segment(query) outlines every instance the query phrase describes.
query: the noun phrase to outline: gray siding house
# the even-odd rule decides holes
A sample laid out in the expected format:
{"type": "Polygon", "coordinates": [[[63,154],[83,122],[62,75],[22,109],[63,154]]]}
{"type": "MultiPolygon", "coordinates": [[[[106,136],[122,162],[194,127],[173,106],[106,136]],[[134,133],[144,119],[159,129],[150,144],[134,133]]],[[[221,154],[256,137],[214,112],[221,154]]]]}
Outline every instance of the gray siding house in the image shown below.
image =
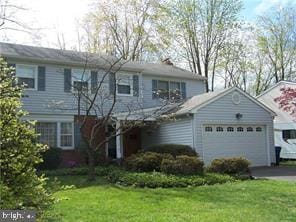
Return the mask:
{"type": "MultiPolygon", "coordinates": [[[[156,64],[136,62],[127,62],[122,65],[119,71],[114,74],[110,73],[103,83],[106,94],[110,93],[112,87],[116,86],[116,91],[119,101],[116,105],[115,110],[118,122],[120,124],[120,116],[127,112],[128,105],[134,103],[141,107],[145,113],[161,106],[162,96],[169,100],[174,96],[171,92],[178,90],[180,97],[169,113],[175,116],[174,120],[163,121],[153,127],[146,127],[129,131],[123,135],[119,135],[113,140],[106,144],[106,155],[112,158],[125,158],[140,149],[156,144],[176,143],[189,145],[198,152],[206,164],[218,157],[241,156],[248,158],[254,166],[270,165],[274,161],[273,122],[274,113],[255,99],[236,87],[219,92],[205,93],[204,77],[168,64],[156,64]],[[158,94],[159,91],[170,92],[164,95],[158,94]],[[117,81],[121,78],[125,81],[117,81]]],[[[102,57],[92,54],[5,43],[0,43],[0,55],[5,58],[10,65],[15,67],[16,76],[19,81],[27,84],[22,101],[25,110],[29,112],[27,119],[37,121],[36,129],[40,134],[40,140],[48,145],[63,148],[65,161],[80,161],[81,157],[78,155],[77,148],[81,145],[79,128],[75,125],[75,118],[77,114],[77,101],[71,85],[84,86],[90,90],[99,82],[108,68],[108,62],[112,61],[113,57],[102,57]]],[[[104,101],[106,106],[108,108],[108,101],[104,101]]],[[[151,122],[158,121],[150,119],[151,122]]]]}

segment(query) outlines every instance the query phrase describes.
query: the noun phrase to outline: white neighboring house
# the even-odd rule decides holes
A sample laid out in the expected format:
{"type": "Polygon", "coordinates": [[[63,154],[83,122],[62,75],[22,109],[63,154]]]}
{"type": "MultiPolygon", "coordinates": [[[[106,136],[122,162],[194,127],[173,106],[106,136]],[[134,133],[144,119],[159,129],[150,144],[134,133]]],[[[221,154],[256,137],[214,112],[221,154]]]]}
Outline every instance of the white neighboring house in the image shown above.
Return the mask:
{"type": "Polygon", "coordinates": [[[273,100],[281,95],[280,88],[287,87],[296,88],[296,82],[281,81],[267,90],[257,97],[258,100],[267,106],[274,111],[277,115],[274,120],[274,124],[275,146],[279,146],[282,148],[280,156],[281,158],[290,159],[296,159],[296,121],[289,113],[284,111],[280,108],[278,103],[273,100]]]}

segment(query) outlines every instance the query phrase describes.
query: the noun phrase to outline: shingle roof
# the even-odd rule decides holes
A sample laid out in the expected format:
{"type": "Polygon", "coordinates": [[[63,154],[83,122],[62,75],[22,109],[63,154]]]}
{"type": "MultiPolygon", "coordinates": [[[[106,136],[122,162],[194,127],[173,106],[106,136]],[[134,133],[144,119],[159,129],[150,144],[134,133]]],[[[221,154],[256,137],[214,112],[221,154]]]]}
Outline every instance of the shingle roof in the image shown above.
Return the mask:
{"type": "Polygon", "coordinates": [[[190,113],[195,110],[202,107],[207,104],[213,102],[217,99],[235,90],[236,90],[243,94],[248,98],[269,112],[272,116],[276,116],[276,113],[275,113],[269,108],[255,98],[251,96],[237,87],[233,87],[229,88],[212,92],[201,94],[193,97],[179,106],[179,109],[174,113],[177,115],[183,115],[189,113],[190,113]]]}
{"type": "Polygon", "coordinates": [[[209,101],[214,98],[220,94],[224,93],[226,91],[230,89],[228,88],[229,89],[219,90],[212,92],[205,93],[198,95],[194,96],[181,105],[180,104],[180,109],[175,113],[178,115],[180,115],[188,113],[195,108],[209,101]]]}
{"type": "Polygon", "coordinates": [[[108,67],[118,61],[117,65],[121,65],[121,70],[141,72],[141,73],[146,74],[161,76],[175,77],[192,79],[196,79],[205,80],[206,78],[181,68],[171,65],[151,63],[138,62],[132,61],[127,61],[129,62],[123,60],[119,61],[115,57],[97,54],[82,52],[73,51],[67,50],[59,50],[57,49],[40,47],[24,45],[7,43],[0,42],[0,55],[4,57],[15,59],[25,60],[48,63],[52,63],[64,65],[85,65],[86,61],[89,66],[102,67],[108,67]]]}

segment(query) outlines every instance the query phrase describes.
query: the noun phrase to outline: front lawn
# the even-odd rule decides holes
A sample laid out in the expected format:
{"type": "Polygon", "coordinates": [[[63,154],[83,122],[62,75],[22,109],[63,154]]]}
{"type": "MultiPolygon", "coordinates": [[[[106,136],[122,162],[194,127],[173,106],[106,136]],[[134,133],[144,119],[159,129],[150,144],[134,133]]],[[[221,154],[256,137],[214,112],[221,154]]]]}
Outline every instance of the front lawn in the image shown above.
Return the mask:
{"type": "Polygon", "coordinates": [[[55,192],[55,197],[59,200],[50,212],[59,216],[55,221],[80,221],[84,222],[101,221],[212,221],[269,221],[295,221],[296,215],[296,183],[281,182],[262,180],[237,182],[220,185],[205,186],[192,188],[171,188],[167,189],[161,188],[154,189],[144,188],[123,187],[110,184],[100,177],[97,182],[87,183],[84,176],[64,176],[58,178],[64,185],[76,185],[77,188],[55,192]]]}
{"type": "Polygon", "coordinates": [[[280,165],[285,166],[291,166],[295,167],[296,165],[296,160],[281,160],[280,163],[280,165]]]}

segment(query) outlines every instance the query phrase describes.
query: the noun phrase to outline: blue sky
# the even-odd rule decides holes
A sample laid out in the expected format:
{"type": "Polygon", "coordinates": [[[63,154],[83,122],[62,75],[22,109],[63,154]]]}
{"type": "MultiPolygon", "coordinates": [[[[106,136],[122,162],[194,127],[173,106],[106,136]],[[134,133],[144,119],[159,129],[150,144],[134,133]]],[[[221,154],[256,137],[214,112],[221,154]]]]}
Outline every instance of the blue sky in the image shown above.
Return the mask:
{"type": "Polygon", "coordinates": [[[263,1],[261,0],[245,0],[243,1],[244,5],[244,10],[243,8],[241,15],[242,13],[243,18],[245,18],[247,20],[253,20],[256,16],[256,11],[255,13],[256,7],[263,1]]]}
{"type": "Polygon", "coordinates": [[[269,9],[273,7],[286,6],[284,7],[295,6],[296,4],[296,0],[243,0],[244,8],[241,13],[243,19],[250,21],[254,21],[256,17],[257,16],[263,14],[269,9]]]}

